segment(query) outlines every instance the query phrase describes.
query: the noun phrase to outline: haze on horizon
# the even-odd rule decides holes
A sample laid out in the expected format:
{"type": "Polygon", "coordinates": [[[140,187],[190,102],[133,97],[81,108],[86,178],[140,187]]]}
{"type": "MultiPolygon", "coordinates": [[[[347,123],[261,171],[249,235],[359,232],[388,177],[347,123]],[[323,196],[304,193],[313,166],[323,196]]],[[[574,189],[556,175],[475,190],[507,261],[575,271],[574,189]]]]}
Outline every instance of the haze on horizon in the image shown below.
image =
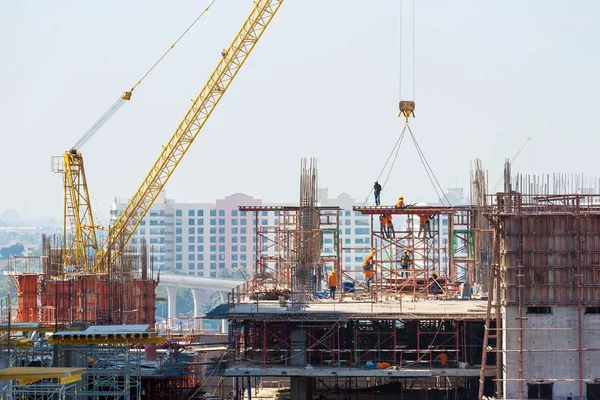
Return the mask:
{"type": "MultiPolygon", "coordinates": [[[[316,0],[286,1],[166,187],[167,197],[190,202],[210,202],[239,191],[270,202],[292,202],[298,198],[300,157],[318,157],[320,186],[328,187],[332,196],[344,191],[361,200],[368,194],[404,124],[397,114],[399,95],[399,1],[316,0]]],[[[416,118],[409,123],[442,187],[463,187],[468,194],[470,159],[481,158],[493,185],[501,173],[503,161],[513,155],[528,136],[533,137],[513,169],[525,173],[580,172],[594,177],[597,147],[596,94],[600,88],[600,54],[597,50],[599,3],[544,0],[494,2],[423,0],[416,4],[416,118]]],[[[70,148],[124,90],[128,90],[210,2],[185,0],[174,3],[152,0],[88,2],[32,0],[0,3],[0,38],[5,62],[0,63],[0,133],[2,184],[0,210],[14,209],[23,214],[26,203],[29,215],[47,215],[60,220],[62,209],[62,184],[60,176],[50,172],[50,158],[70,148]]],[[[133,99],[82,148],[95,211],[102,220],[107,218],[113,197],[128,199],[134,192],[217,63],[221,50],[228,46],[252,7],[252,1],[218,1],[135,93],[133,99]]],[[[397,163],[381,199],[390,204],[399,193],[418,202],[437,199],[411,142],[405,140],[397,163]]],[[[405,12],[402,72],[403,100],[412,100],[410,22],[405,12]]],[[[412,1],[404,0],[405,11],[411,8],[412,1]]]]}

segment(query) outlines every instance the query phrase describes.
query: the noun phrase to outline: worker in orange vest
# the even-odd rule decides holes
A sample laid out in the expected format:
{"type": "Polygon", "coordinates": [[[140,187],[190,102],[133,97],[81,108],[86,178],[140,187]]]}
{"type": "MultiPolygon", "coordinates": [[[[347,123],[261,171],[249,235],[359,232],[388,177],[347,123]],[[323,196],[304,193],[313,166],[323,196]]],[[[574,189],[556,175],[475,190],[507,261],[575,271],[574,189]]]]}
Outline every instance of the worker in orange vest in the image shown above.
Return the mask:
{"type": "Polygon", "coordinates": [[[335,295],[337,284],[337,277],[335,271],[336,270],[333,270],[328,279],[328,284],[330,291],[330,297],[333,299],[335,299],[335,295]]]}
{"type": "Polygon", "coordinates": [[[363,263],[363,272],[365,276],[366,281],[367,289],[370,289],[370,281],[372,278],[374,274],[373,269],[373,261],[375,254],[375,248],[372,248],[370,253],[369,254],[365,259],[363,263]]]}
{"type": "Polygon", "coordinates": [[[405,204],[403,196],[399,196],[398,200],[395,205],[395,208],[404,208],[405,206],[405,204]]]}
{"type": "Polygon", "coordinates": [[[435,359],[439,364],[442,367],[446,367],[448,363],[448,356],[445,349],[442,349],[440,354],[435,357],[435,359]]]}
{"type": "Polygon", "coordinates": [[[393,223],[393,218],[391,214],[388,214],[384,217],[386,217],[386,221],[387,227],[388,238],[391,237],[395,237],[395,235],[393,223]]]}

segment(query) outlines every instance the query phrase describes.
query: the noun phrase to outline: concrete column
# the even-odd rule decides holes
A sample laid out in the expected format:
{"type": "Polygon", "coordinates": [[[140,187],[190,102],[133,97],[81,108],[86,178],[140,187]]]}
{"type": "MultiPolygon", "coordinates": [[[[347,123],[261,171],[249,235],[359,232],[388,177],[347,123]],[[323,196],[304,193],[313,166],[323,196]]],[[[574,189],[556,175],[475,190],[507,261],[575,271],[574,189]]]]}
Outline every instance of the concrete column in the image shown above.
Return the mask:
{"type": "Polygon", "coordinates": [[[290,377],[290,396],[291,400],[312,400],[312,391],[314,382],[314,378],[306,377],[290,377]]]}
{"type": "Polygon", "coordinates": [[[177,318],[176,309],[177,288],[169,287],[167,287],[168,312],[168,319],[177,318]]]}
{"type": "Polygon", "coordinates": [[[204,332],[204,320],[201,318],[205,315],[203,314],[201,301],[202,297],[202,293],[201,289],[191,289],[193,297],[194,303],[194,331],[199,332],[204,332]]]}

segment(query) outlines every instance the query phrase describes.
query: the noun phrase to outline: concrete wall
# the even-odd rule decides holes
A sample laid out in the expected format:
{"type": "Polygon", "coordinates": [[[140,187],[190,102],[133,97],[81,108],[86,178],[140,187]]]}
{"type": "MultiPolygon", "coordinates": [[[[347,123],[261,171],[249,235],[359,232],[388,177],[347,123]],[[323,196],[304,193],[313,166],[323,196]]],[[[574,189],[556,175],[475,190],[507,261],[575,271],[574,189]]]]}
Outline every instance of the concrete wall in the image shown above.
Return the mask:
{"type": "MultiPolygon", "coordinates": [[[[527,351],[523,352],[523,391],[523,398],[527,398],[527,383],[551,383],[550,379],[575,380],[570,382],[560,381],[553,384],[553,399],[579,399],[579,374],[577,309],[573,307],[552,307],[552,314],[526,314],[526,306],[523,311],[523,348],[527,351]]],[[[506,399],[518,399],[520,387],[518,379],[520,364],[519,360],[520,338],[519,331],[509,329],[519,327],[519,315],[517,306],[504,308],[503,339],[505,351],[503,355],[505,375],[504,394],[506,399]]],[[[600,329],[600,315],[594,314],[587,315],[582,311],[583,329],[582,334],[582,349],[588,349],[583,352],[583,379],[593,380],[600,377],[600,352],[589,349],[600,349],[600,332],[587,331],[586,329],[600,329]]]]}

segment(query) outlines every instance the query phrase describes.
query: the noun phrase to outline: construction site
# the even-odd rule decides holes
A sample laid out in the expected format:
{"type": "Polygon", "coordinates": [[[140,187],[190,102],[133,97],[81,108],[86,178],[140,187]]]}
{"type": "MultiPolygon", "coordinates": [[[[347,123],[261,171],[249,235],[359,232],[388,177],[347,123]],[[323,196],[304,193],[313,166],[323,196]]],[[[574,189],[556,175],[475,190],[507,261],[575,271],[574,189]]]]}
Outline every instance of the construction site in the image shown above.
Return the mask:
{"type": "Polygon", "coordinates": [[[211,6],[212,2],[130,91],[126,90],[74,146],[52,160],[52,171],[61,175],[64,207],[63,235],[43,237],[42,256],[14,256],[8,261],[9,297],[0,301],[0,399],[291,399],[356,399],[447,400],[520,399],[593,400],[600,397],[600,181],[575,174],[527,175],[512,172],[513,163],[527,142],[504,167],[499,190],[491,189],[480,159],[471,163],[469,204],[450,204],[408,123],[415,117],[415,100],[399,99],[398,112],[403,128],[366,201],[350,210],[319,203],[317,159],[301,160],[298,203],[260,206],[238,205],[250,217],[256,250],[243,284],[232,288],[224,301],[202,318],[225,321],[223,332],[162,330],[156,322],[156,291],[161,275],[154,267],[153,249],[145,243],[131,243],[132,237],[284,1],[255,0],[250,13],[230,45],[222,50],[216,67],[125,208],[104,227],[96,221],[80,148],[130,99],[135,89],[211,6]],[[405,137],[413,142],[438,199],[437,203],[411,203],[410,188],[404,187],[394,204],[380,204],[380,191],[397,189],[388,181],[405,137]],[[341,214],[350,211],[369,220],[369,240],[363,247],[349,246],[341,237],[341,214]],[[363,268],[350,268],[346,257],[359,254],[363,268]],[[272,226],[259,223],[259,216],[275,222],[272,226]]]}

